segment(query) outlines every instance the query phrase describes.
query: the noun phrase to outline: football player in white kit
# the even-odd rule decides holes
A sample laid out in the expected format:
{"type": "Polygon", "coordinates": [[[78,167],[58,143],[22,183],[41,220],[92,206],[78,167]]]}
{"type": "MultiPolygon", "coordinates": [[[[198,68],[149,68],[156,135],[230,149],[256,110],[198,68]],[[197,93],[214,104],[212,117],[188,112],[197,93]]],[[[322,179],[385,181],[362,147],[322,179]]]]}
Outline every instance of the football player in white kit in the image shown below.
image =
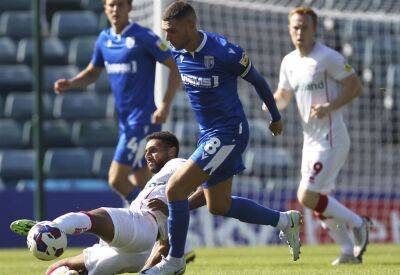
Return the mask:
{"type": "MultiPolygon", "coordinates": [[[[148,182],[143,190],[131,204],[129,209],[121,208],[109,208],[103,207],[88,212],[68,213],[57,218],[53,222],[61,229],[68,234],[94,233],[101,238],[99,243],[85,249],[77,256],[66,258],[59,261],[50,266],[46,274],[76,274],[72,270],[91,275],[107,275],[128,272],[139,272],[143,267],[147,268],[157,263],[161,258],[160,251],[167,253],[169,247],[165,248],[168,244],[167,222],[168,208],[166,204],[167,200],[165,190],[165,186],[170,176],[187,160],[178,158],[179,146],[177,138],[169,132],[155,132],[146,138],[147,142],[145,156],[149,169],[154,175],[148,182]],[[162,244],[151,253],[153,246],[158,240],[162,244]]],[[[16,233],[26,236],[30,228],[37,222],[28,220],[18,220],[12,223],[10,229],[16,233]]],[[[192,251],[189,255],[192,259],[194,255],[192,251]]]]}
{"type": "MultiPolygon", "coordinates": [[[[339,202],[329,194],[334,188],[336,178],[348,155],[350,144],[349,136],[340,109],[362,93],[362,86],[352,67],[346,62],[341,54],[321,43],[314,40],[317,27],[317,15],[312,9],[300,7],[292,10],[288,17],[291,40],[296,49],[284,57],[281,64],[278,88],[274,95],[279,110],[286,109],[294,94],[302,121],[304,140],[301,170],[301,180],[297,194],[299,202],[304,206],[313,210],[321,220],[323,227],[327,229],[333,240],[341,246],[341,255],[331,264],[356,263],[361,263],[363,254],[367,247],[370,222],[368,218],[359,216],[339,202]],[[354,236],[354,243],[350,236],[347,227],[352,229],[354,236]]],[[[266,110],[265,105],[262,110],[266,110]]]]}

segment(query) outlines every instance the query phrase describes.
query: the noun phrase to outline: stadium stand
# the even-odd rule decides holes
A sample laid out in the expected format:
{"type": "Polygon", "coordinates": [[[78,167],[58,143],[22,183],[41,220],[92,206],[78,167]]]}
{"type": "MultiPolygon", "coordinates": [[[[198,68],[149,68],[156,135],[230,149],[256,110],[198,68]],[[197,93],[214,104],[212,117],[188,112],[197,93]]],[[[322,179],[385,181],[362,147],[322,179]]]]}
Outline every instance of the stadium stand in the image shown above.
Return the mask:
{"type": "MultiPolygon", "coordinates": [[[[4,117],[11,118],[17,120],[27,120],[31,118],[32,114],[32,110],[34,102],[32,101],[34,100],[32,92],[12,92],[7,95],[4,106],[4,117]]],[[[52,110],[53,102],[52,97],[46,94],[42,96],[43,108],[43,114],[45,118],[52,118],[52,110]]]]}
{"type": "Polygon", "coordinates": [[[52,18],[51,29],[51,34],[65,41],[72,38],[79,36],[90,35],[98,35],[98,17],[94,12],[90,11],[61,11],[55,13],[52,18]]]}
{"type": "Polygon", "coordinates": [[[72,140],[75,146],[88,147],[97,147],[116,146],[116,142],[118,137],[118,130],[116,121],[112,120],[107,120],[75,121],[72,128],[72,140]]]}
{"type": "Polygon", "coordinates": [[[26,179],[32,178],[33,176],[34,154],[32,150],[5,150],[0,152],[0,177],[5,181],[9,180],[26,179]]]}
{"type": "Polygon", "coordinates": [[[109,148],[99,148],[95,151],[94,155],[93,160],[92,172],[94,176],[101,178],[107,178],[110,165],[113,159],[115,148],[114,150],[114,146],[109,148]]]}
{"type": "Polygon", "coordinates": [[[16,58],[17,50],[16,45],[14,41],[8,37],[4,37],[0,38],[0,64],[15,64],[16,62],[16,58]]]}
{"type": "Polygon", "coordinates": [[[91,60],[92,54],[97,37],[95,36],[87,36],[83,37],[77,37],[71,40],[69,48],[68,61],[69,65],[74,65],[80,68],[83,68],[87,66],[91,60]]]}
{"type": "Polygon", "coordinates": [[[69,66],[45,66],[43,70],[44,77],[43,84],[43,88],[45,92],[52,94],[54,94],[54,89],[53,91],[54,83],[55,81],[61,78],[70,78],[76,75],[79,71],[79,69],[75,66],[67,65],[69,66]]]}
{"type": "Polygon", "coordinates": [[[5,148],[3,149],[12,148],[20,148],[24,147],[23,138],[23,131],[22,124],[17,122],[17,121],[10,119],[0,119],[0,148],[5,148]]]}
{"type": "MultiPolygon", "coordinates": [[[[63,43],[57,38],[52,37],[50,38],[44,39],[43,44],[43,53],[42,60],[44,65],[67,65],[67,52],[63,43]]],[[[17,62],[26,64],[31,65],[32,63],[32,58],[33,44],[31,38],[26,38],[20,40],[18,44],[17,58],[17,62]]]]}
{"type": "Polygon", "coordinates": [[[24,65],[0,65],[0,72],[1,70],[0,79],[0,93],[7,93],[13,91],[28,91],[32,90],[32,74],[31,70],[28,66],[24,65]]]}

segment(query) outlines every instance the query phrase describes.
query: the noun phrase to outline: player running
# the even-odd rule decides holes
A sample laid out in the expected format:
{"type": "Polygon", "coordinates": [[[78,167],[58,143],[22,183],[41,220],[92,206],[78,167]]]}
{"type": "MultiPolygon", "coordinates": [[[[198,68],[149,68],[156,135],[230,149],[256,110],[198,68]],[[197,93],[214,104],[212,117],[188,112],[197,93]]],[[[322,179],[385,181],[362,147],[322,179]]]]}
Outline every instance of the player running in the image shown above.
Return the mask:
{"type": "Polygon", "coordinates": [[[129,23],[128,15],[132,8],[130,0],[103,0],[105,13],[112,27],[102,31],[99,36],[95,45],[92,59],[87,68],[71,79],[60,79],[55,82],[54,87],[55,92],[60,94],[70,89],[84,88],[97,80],[103,68],[106,69],[115,101],[119,124],[119,139],[114,158],[109,170],[109,184],[129,202],[134,199],[151,176],[150,171],[146,167],[143,155],[145,143],[144,138],[149,134],[161,129],[160,123],[165,122],[173,98],[180,83],[178,71],[170,51],[165,43],[150,30],[135,23],[129,23]],[[169,68],[168,86],[162,103],[157,110],[154,100],[154,85],[156,60],[169,68]],[[133,172],[133,186],[127,177],[133,172]]]}
{"type": "MultiPolygon", "coordinates": [[[[129,209],[121,208],[99,208],[88,212],[68,213],[57,218],[53,222],[67,234],[95,233],[100,239],[100,243],[85,249],[77,256],[62,259],[49,267],[47,274],[62,266],[66,266],[70,269],[80,272],[86,272],[90,275],[107,275],[128,272],[138,272],[144,267],[150,267],[161,259],[160,251],[169,251],[162,246],[168,246],[167,211],[167,200],[165,190],[167,181],[174,172],[183,165],[186,160],[178,158],[179,146],[177,138],[169,132],[157,132],[148,136],[145,151],[145,156],[149,170],[154,173],[153,177],[149,180],[144,189],[131,204],[129,209]],[[149,259],[153,246],[158,239],[160,247],[153,254],[149,259]]],[[[29,220],[17,220],[12,223],[10,227],[12,231],[23,236],[27,236],[30,229],[37,222],[29,220]]],[[[190,261],[194,259],[194,251],[186,253],[186,260],[190,261]]]]}
{"type": "Polygon", "coordinates": [[[271,112],[272,120],[269,127],[273,135],[280,135],[284,128],[272,94],[264,78],[259,74],[242,48],[229,42],[226,38],[218,34],[198,30],[196,26],[196,13],[191,5],[183,1],[176,1],[166,8],[163,16],[162,27],[166,32],[166,38],[174,48],[172,52],[178,67],[190,101],[200,128],[200,137],[197,148],[188,161],[168,180],[167,191],[169,214],[168,222],[170,249],[168,257],[152,268],[141,273],[144,274],[182,274],[186,271],[183,256],[189,221],[188,197],[197,187],[203,184],[207,207],[212,214],[235,218],[248,223],[274,226],[283,231],[283,237],[289,244],[294,260],[298,260],[300,251],[299,230],[302,215],[297,211],[279,212],[260,205],[248,199],[231,195],[232,177],[245,169],[241,156],[247,145],[249,137],[248,123],[237,91],[237,81],[238,75],[252,84],[261,98],[267,105],[271,112]]]}
{"type": "Polygon", "coordinates": [[[363,254],[367,247],[370,222],[368,218],[361,217],[346,207],[329,194],[334,189],[336,178],[348,155],[350,144],[349,136],[340,109],[362,93],[362,86],[352,67],[346,63],[342,55],[327,46],[315,41],[315,34],[317,27],[317,16],[312,9],[299,7],[289,12],[289,30],[292,41],[296,49],[284,57],[282,61],[278,88],[274,96],[280,110],[286,108],[294,94],[302,121],[304,140],[301,170],[302,177],[298,190],[298,200],[304,206],[315,211],[323,227],[328,229],[329,234],[335,242],[341,246],[341,255],[331,264],[361,263],[363,254]],[[347,226],[351,228],[354,234],[354,244],[350,237],[347,226]]]}

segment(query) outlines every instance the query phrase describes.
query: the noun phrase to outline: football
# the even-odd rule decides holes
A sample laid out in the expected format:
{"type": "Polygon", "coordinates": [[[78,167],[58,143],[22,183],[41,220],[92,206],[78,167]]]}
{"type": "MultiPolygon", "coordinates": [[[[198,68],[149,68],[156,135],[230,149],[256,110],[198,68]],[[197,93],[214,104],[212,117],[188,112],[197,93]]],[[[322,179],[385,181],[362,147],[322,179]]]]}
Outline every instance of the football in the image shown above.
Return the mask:
{"type": "Polygon", "coordinates": [[[32,254],[37,258],[41,260],[52,260],[62,255],[67,247],[67,238],[66,234],[53,223],[54,222],[44,221],[45,222],[40,222],[33,226],[30,230],[27,237],[27,245],[32,254]]]}

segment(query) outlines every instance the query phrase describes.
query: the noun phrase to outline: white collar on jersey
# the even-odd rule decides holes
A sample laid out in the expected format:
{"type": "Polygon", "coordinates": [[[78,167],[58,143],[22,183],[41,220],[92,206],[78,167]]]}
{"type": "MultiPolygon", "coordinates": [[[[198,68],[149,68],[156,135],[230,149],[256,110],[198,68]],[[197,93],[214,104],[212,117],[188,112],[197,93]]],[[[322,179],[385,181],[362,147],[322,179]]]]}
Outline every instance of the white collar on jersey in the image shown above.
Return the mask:
{"type": "Polygon", "coordinates": [[[206,43],[207,39],[207,36],[205,32],[201,30],[198,31],[201,32],[203,35],[203,39],[202,41],[195,51],[196,52],[197,52],[201,51],[204,47],[206,43]]]}
{"type": "Polygon", "coordinates": [[[130,23],[126,26],[124,28],[121,32],[120,34],[116,34],[113,28],[111,26],[110,31],[110,32],[112,36],[118,38],[116,39],[120,40],[122,35],[135,23],[131,22],[133,23],[130,23]]]}

